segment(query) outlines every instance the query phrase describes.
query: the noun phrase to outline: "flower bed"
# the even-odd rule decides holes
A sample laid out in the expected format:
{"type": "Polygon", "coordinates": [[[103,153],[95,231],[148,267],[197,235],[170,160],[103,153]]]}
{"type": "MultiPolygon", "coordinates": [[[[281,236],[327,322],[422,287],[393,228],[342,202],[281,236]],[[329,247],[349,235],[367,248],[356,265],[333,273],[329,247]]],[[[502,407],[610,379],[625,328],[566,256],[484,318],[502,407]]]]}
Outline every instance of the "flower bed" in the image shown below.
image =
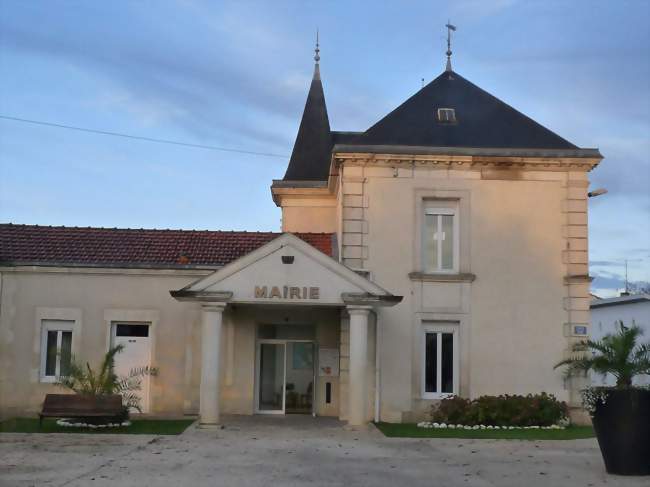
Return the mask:
{"type": "Polygon", "coordinates": [[[95,424],[82,422],[73,422],[68,419],[60,419],[56,421],[56,424],[63,427],[80,428],[89,428],[93,429],[104,428],[110,428],[127,427],[131,425],[131,421],[126,421],[114,423],[95,424]]]}
{"type": "Polygon", "coordinates": [[[503,426],[483,425],[485,424],[475,425],[449,424],[445,423],[429,422],[423,422],[417,423],[417,427],[420,428],[453,429],[476,430],[510,430],[533,429],[541,429],[550,430],[565,429],[567,425],[561,424],[557,424],[546,426],[532,425],[534,426],[503,426]]]}
{"type": "Polygon", "coordinates": [[[459,425],[479,429],[483,426],[487,429],[490,425],[493,428],[539,428],[560,425],[566,420],[568,413],[568,406],[563,402],[558,401],[553,395],[542,393],[541,394],[488,396],[481,396],[472,400],[459,397],[455,397],[444,399],[432,407],[430,424],[459,425]]]}

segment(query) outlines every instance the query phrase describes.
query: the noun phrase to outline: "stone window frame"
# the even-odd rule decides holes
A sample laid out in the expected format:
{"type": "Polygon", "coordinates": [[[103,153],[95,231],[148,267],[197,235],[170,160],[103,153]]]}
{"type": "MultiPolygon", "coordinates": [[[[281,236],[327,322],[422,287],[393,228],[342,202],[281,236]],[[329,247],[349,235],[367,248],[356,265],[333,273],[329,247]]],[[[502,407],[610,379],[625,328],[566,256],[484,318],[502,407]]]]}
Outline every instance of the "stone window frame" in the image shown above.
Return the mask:
{"type": "Polygon", "coordinates": [[[71,332],[70,346],[71,350],[75,339],[74,334],[74,321],[68,320],[42,320],[41,333],[40,368],[40,382],[56,382],[58,377],[60,377],[61,359],[61,343],[64,332],[71,332]],[[55,371],[54,375],[47,375],[47,369],[48,347],[48,340],[49,332],[57,332],[57,341],[56,345],[57,355],[55,359],[55,371]]]}
{"type": "Polygon", "coordinates": [[[69,323],[60,325],[65,329],[72,331],[72,335],[71,352],[72,356],[77,356],[81,349],[82,327],[82,311],[78,308],[65,308],[37,307],[36,310],[33,346],[33,351],[37,359],[37,366],[32,369],[32,383],[52,383],[56,382],[56,376],[48,376],[44,375],[45,369],[44,331],[46,322],[56,321],[69,323]]]}
{"type": "Polygon", "coordinates": [[[422,188],[415,190],[415,236],[414,240],[413,265],[414,272],[419,278],[425,276],[449,276],[471,274],[470,262],[471,258],[471,213],[470,190],[450,189],[443,188],[439,189],[422,188]],[[427,273],[425,269],[423,244],[424,238],[424,213],[426,208],[448,208],[457,206],[458,220],[458,263],[454,272],[427,273]]]}
{"type": "MultiPolygon", "coordinates": [[[[442,399],[459,395],[460,386],[460,323],[453,321],[423,321],[421,326],[420,333],[420,395],[422,399],[442,399]],[[426,392],[426,335],[430,333],[451,333],[453,336],[453,370],[452,375],[453,379],[453,389],[451,393],[435,392],[426,392]]],[[[437,359],[437,367],[438,377],[441,373],[441,366],[442,356],[438,348],[437,359]]],[[[438,338],[438,344],[440,344],[440,338],[438,338]]]]}
{"type": "MultiPolygon", "coordinates": [[[[443,201],[435,200],[426,200],[423,206],[423,210],[421,236],[422,240],[421,245],[421,267],[424,273],[431,274],[435,273],[444,274],[458,274],[459,270],[459,238],[460,214],[458,200],[443,201]],[[450,215],[453,217],[452,222],[452,269],[444,269],[441,267],[437,269],[428,269],[426,264],[428,260],[424,238],[427,232],[424,231],[427,225],[426,220],[426,215],[433,215],[437,216],[446,215],[450,215]]],[[[438,244],[438,260],[442,259],[442,246],[440,242],[438,244]]],[[[437,263],[441,266],[441,261],[437,263]]]]}

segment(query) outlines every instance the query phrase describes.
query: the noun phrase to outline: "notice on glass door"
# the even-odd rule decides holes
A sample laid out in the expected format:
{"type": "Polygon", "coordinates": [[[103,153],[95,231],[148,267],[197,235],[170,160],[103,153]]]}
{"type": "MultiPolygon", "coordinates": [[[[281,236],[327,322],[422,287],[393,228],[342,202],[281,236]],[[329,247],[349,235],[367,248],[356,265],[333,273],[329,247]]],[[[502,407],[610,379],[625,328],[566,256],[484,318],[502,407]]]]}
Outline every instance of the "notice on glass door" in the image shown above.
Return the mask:
{"type": "Polygon", "coordinates": [[[336,348],[319,348],[318,362],[319,370],[319,376],[326,377],[335,377],[339,376],[339,350],[336,348]]]}

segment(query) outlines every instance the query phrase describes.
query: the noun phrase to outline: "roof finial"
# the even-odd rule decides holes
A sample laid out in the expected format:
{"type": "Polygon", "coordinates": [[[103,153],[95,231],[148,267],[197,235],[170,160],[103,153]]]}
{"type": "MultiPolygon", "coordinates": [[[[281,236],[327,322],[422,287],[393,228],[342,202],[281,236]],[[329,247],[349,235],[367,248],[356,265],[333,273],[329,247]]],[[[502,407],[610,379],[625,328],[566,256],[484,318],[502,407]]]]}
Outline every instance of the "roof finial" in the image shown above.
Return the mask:
{"type": "Polygon", "coordinates": [[[314,60],[315,61],[314,74],[313,79],[318,80],[320,80],[320,73],[319,64],[320,58],[319,51],[320,53],[319,44],[319,32],[317,27],[316,38],[316,42],[314,60]]]}
{"type": "Polygon", "coordinates": [[[319,44],[319,31],[317,27],[316,38],[316,43],[314,61],[315,59],[316,64],[318,64],[320,60],[320,58],[319,51],[320,53],[319,44]]]}
{"type": "Polygon", "coordinates": [[[447,50],[446,54],[447,58],[446,69],[447,73],[452,71],[451,60],[452,51],[451,50],[451,33],[452,31],[456,31],[456,27],[450,23],[449,19],[447,24],[446,25],[447,30],[448,28],[447,45],[447,50]]]}

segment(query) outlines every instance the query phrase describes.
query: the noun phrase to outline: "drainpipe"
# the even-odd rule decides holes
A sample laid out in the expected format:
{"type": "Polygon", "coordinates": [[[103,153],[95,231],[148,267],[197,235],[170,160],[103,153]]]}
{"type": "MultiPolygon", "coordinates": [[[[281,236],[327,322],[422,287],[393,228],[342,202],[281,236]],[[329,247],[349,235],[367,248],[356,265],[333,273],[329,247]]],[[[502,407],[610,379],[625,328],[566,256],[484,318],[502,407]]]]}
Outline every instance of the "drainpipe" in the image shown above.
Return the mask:
{"type": "Polygon", "coordinates": [[[374,419],[375,423],[379,422],[380,414],[380,344],[380,333],[379,318],[377,313],[375,313],[375,382],[375,396],[374,419]]]}

